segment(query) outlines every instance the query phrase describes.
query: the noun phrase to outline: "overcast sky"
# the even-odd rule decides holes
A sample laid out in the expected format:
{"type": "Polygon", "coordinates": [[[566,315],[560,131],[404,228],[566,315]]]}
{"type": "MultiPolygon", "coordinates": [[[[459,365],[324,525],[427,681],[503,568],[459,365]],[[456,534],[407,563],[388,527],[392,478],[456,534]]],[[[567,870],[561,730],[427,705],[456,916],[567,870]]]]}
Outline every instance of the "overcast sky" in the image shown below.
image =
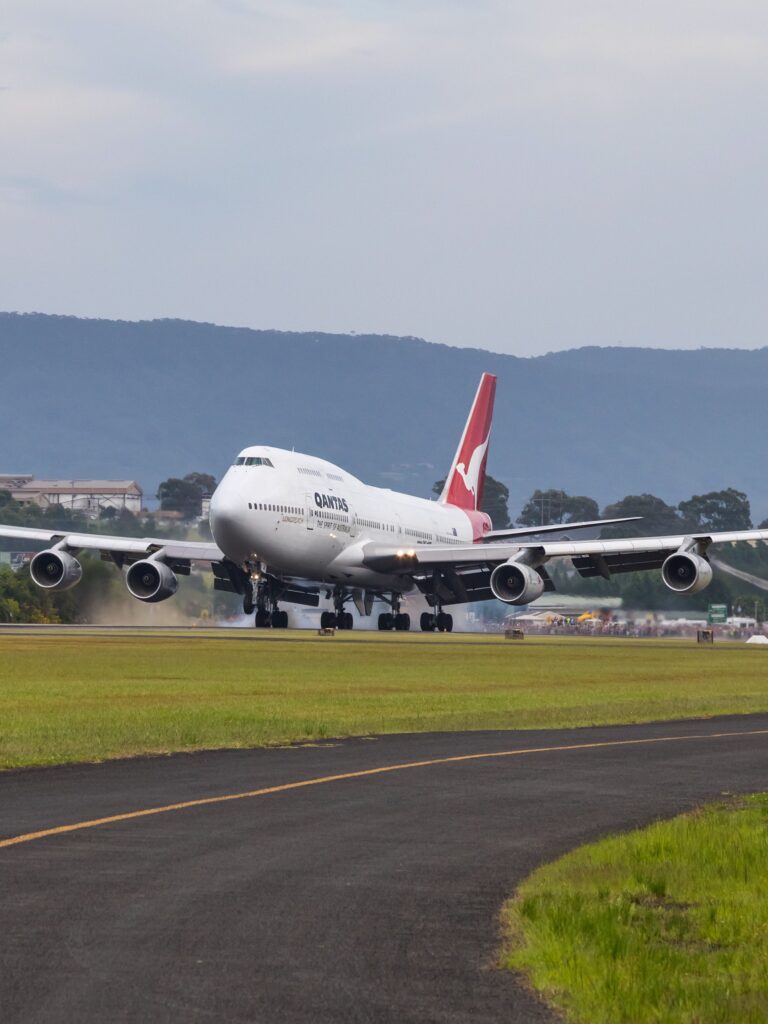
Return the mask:
{"type": "Polygon", "coordinates": [[[128,318],[179,317],[265,328],[393,333],[522,354],[593,344],[757,347],[768,343],[768,4],[763,0],[624,0],[616,2],[461,0],[130,0],[3,0],[0,10],[0,309],[128,318]]]}

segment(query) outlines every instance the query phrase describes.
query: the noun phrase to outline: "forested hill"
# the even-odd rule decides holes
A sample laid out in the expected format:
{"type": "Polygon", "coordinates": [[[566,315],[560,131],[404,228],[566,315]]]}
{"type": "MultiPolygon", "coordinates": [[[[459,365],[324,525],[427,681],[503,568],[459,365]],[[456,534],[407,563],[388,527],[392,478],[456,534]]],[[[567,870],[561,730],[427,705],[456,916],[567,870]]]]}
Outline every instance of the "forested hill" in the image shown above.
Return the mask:
{"type": "Polygon", "coordinates": [[[528,359],[439,345],[412,338],[260,331],[169,320],[136,323],[0,313],[2,396],[0,400],[0,472],[28,472],[40,477],[135,477],[151,495],[161,479],[195,470],[221,474],[240,448],[257,442],[324,455],[370,482],[425,495],[449,465],[480,373],[485,369],[500,377],[489,471],[509,486],[512,515],[535,488],[555,487],[596,498],[601,505],[629,493],[652,492],[674,503],[695,493],[733,486],[749,493],[756,521],[768,515],[768,349],[676,351],[618,348],[585,348],[528,359]]]}

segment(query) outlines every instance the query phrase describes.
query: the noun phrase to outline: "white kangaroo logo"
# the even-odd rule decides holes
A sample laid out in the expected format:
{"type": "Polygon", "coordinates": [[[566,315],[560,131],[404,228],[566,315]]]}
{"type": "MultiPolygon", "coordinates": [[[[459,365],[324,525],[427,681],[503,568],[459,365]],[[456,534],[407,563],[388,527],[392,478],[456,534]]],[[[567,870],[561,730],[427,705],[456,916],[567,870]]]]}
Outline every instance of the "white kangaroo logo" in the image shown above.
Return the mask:
{"type": "Polygon", "coordinates": [[[477,503],[477,490],[480,471],[487,449],[490,435],[488,435],[485,441],[475,449],[469,461],[469,466],[468,470],[463,462],[458,463],[456,467],[456,471],[462,478],[467,491],[471,493],[477,503]]]}

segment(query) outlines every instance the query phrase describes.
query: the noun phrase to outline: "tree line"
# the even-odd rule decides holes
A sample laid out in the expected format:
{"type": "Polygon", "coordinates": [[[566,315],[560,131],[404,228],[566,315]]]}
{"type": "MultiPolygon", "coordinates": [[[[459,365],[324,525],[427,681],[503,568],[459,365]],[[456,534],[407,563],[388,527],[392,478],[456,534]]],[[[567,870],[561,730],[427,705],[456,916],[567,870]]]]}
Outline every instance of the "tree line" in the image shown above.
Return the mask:
{"type": "MultiPolygon", "coordinates": [[[[603,519],[642,517],[642,521],[605,529],[604,536],[634,536],[675,534],[688,532],[745,530],[753,528],[749,498],[744,492],[731,488],[695,495],[673,506],[652,494],[628,495],[601,508],[596,500],[585,495],[570,495],[563,489],[536,489],[524,503],[516,519],[512,521],[509,511],[509,491],[505,484],[487,475],[481,508],[491,517],[494,529],[541,526],[561,523],[565,524],[603,519]]],[[[433,493],[440,494],[444,483],[441,479],[434,484],[433,493]]],[[[758,525],[759,530],[768,528],[768,519],[758,525]]]]}

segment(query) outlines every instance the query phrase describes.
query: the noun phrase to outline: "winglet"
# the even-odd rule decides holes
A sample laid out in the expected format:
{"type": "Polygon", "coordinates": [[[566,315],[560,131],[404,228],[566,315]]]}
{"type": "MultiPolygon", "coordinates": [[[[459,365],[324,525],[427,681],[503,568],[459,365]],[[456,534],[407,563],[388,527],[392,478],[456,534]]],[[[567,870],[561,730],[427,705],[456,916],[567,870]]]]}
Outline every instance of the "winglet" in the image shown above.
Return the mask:
{"type": "Polygon", "coordinates": [[[482,500],[496,385],[496,376],[484,372],[481,378],[474,401],[442,492],[439,499],[440,503],[453,505],[466,510],[479,511],[482,500]]]}

